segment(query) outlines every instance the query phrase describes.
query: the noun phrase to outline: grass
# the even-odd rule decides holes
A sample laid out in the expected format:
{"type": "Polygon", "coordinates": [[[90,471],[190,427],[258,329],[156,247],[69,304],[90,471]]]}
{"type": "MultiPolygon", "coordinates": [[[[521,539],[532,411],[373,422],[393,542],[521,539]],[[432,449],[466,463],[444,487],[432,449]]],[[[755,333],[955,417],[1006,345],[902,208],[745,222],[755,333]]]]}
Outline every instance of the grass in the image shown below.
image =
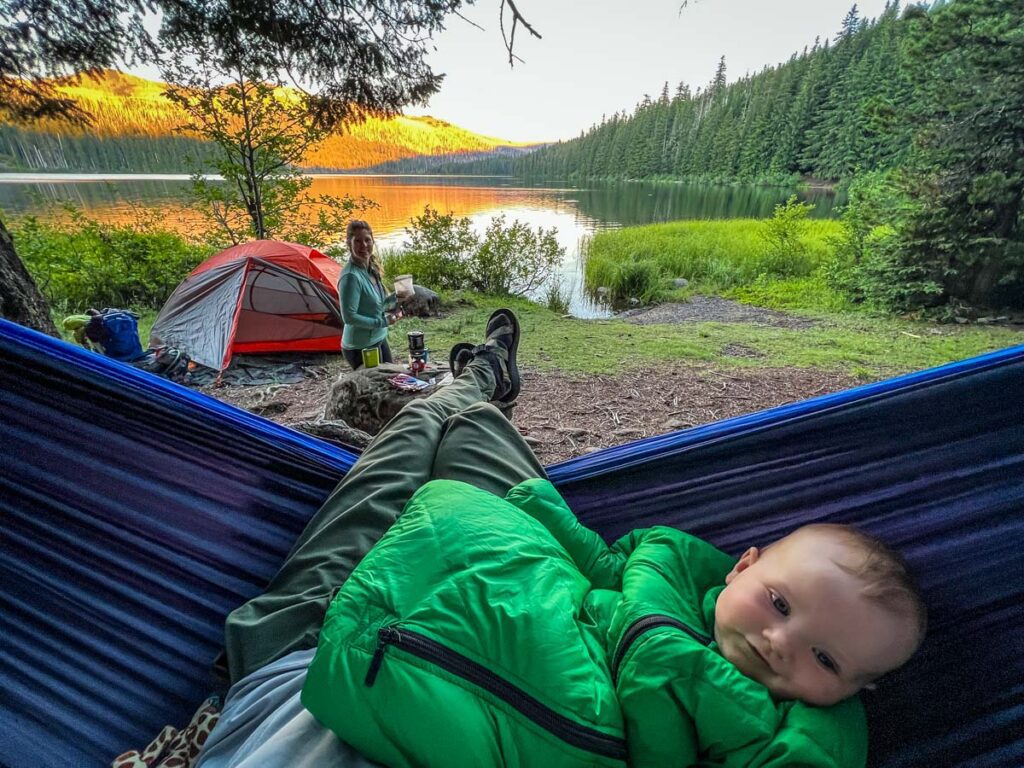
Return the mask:
{"type": "Polygon", "coordinates": [[[833,220],[809,220],[802,222],[801,252],[779,260],[765,240],[766,220],[744,219],[684,221],[629,228],[596,234],[590,242],[585,265],[585,279],[589,288],[608,287],[613,295],[624,299],[630,296],[650,300],[664,294],[672,278],[687,278],[699,292],[713,294],[752,284],[763,274],[778,278],[808,277],[830,256],[829,238],[841,232],[841,224],[833,220]],[[645,290],[647,277],[638,273],[652,271],[661,279],[657,291],[645,290]],[[643,289],[636,286],[637,281],[644,283],[643,289]]]}
{"type": "Polygon", "coordinates": [[[597,234],[591,242],[585,269],[588,286],[607,285],[614,295],[623,282],[636,281],[628,290],[642,291],[643,271],[654,273],[660,299],[685,302],[693,294],[717,295],[760,307],[786,311],[815,321],[812,328],[796,329],[713,322],[639,326],[616,320],[582,322],[547,317],[532,322],[536,338],[523,344],[525,364],[553,368],[580,373],[612,373],[674,360],[704,361],[727,367],[813,367],[837,371],[867,380],[923,369],[1024,342],[1024,334],[992,326],[961,327],[912,321],[888,316],[871,316],[825,285],[820,268],[831,256],[830,239],[842,230],[839,221],[809,220],[800,223],[800,240],[791,263],[774,253],[765,238],[765,220],[735,219],[718,221],[687,221],[630,228],[597,234]],[[735,357],[723,354],[728,345],[741,345],[757,353],[756,357],[735,357]],[[671,289],[669,279],[683,276],[691,282],[683,289],[671,289]]]}
{"type": "Polygon", "coordinates": [[[519,356],[526,368],[575,374],[611,374],[677,361],[705,362],[727,367],[814,367],[842,372],[867,381],[926,368],[1024,342],[1024,334],[1003,328],[947,326],[853,314],[817,314],[818,327],[798,330],[728,323],[684,323],[668,325],[637,325],[619,320],[584,320],[564,318],[542,306],[522,300],[462,295],[449,315],[439,319],[404,319],[392,330],[393,348],[400,349],[407,330],[423,330],[435,358],[446,359],[449,348],[457,341],[479,341],[489,313],[502,305],[512,308],[519,317],[523,332],[519,356]],[[737,358],[722,353],[729,344],[743,344],[762,355],[756,358],[737,358]]]}
{"type": "MultiPolygon", "coordinates": [[[[685,323],[666,325],[638,325],[619,320],[582,320],[564,317],[560,313],[524,299],[482,296],[466,293],[447,297],[446,316],[439,318],[403,318],[391,331],[392,348],[401,357],[407,331],[424,330],[433,359],[446,360],[450,346],[459,341],[479,342],[488,316],[495,308],[508,307],[517,312],[523,330],[519,358],[528,369],[583,375],[616,373],[680,361],[714,364],[723,367],[812,367],[837,371],[868,381],[931,367],[1024,342],[1024,334],[1000,327],[940,325],[852,313],[800,312],[819,323],[818,327],[796,330],[737,323],[685,323]],[[725,356],[725,347],[738,344],[758,352],[759,358],[725,356]]],[[[140,338],[145,348],[157,312],[151,309],[138,310],[140,338]]],[[[55,313],[54,319],[59,329],[64,313],[55,313]]],[[[788,288],[777,292],[784,297],[791,292],[788,288]]]]}

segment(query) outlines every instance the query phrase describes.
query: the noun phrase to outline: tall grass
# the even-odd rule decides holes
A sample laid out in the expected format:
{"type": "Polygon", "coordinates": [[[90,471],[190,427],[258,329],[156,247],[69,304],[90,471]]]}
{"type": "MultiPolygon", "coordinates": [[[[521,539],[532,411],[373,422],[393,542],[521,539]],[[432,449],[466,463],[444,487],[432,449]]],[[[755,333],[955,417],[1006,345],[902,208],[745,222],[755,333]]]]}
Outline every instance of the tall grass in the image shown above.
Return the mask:
{"type": "Polygon", "coordinates": [[[585,258],[585,285],[592,291],[601,286],[607,287],[614,301],[635,297],[647,302],[662,297],[670,289],[672,278],[687,278],[695,290],[712,293],[723,293],[741,286],[750,285],[763,276],[771,278],[799,278],[808,276],[831,256],[829,239],[841,231],[841,223],[831,220],[807,220],[801,236],[802,249],[790,258],[783,258],[765,242],[766,220],[729,219],[671,222],[599,233],[591,239],[585,258]]]}
{"type": "Polygon", "coordinates": [[[570,296],[560,281],[554,280],[548,284],[544,298],[543,304],[551,311],[560,315],[565,315],[569,313],[570,309],[570,296]]]}

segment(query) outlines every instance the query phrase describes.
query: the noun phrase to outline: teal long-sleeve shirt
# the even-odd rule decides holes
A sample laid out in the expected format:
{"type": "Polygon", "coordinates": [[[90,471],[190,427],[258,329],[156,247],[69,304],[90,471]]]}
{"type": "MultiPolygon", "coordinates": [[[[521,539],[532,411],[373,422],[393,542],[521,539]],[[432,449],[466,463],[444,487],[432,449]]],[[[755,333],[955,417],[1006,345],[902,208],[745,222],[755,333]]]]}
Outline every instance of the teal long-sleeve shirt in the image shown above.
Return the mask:
{"type": "Polygon", "coordinates": [[[341,314],[344,324],[342,339],[342,346],[346,349],[362,349],[380,344],[387,339],[389,327],[384,313],[396,306],[395,294],[385,295],[383,289],[368,270],[357,266],[350,260],[342,270],[338,287],[341,314]]]}

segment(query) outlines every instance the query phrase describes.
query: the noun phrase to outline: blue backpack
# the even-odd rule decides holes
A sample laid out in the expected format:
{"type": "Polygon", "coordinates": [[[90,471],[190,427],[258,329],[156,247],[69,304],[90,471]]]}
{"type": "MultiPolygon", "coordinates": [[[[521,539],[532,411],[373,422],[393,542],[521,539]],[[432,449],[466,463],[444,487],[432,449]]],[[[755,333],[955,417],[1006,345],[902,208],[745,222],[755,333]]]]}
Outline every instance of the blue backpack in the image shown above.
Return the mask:
{"type": "Polygon", "coordinates": [[[87,338],[101,345],[106,356],[124,362],[131,362],[144,354],[138,335],[138,316],[130,311],[110,308],[106,308],[98,315],[93,317],[86,329],[87,338]]]}

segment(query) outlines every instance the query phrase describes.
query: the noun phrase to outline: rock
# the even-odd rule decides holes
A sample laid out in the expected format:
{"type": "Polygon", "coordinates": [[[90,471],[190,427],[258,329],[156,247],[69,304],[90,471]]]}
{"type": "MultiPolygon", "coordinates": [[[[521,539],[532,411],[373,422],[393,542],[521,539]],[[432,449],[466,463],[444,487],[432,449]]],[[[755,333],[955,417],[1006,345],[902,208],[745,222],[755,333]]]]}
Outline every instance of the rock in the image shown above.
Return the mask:
{"type": "Polygon", "coordinates": [[[969,319],[965,317],[959,317],[959,316],[954,318],[955,323],[963,325],[969,323],[969,319]]]}
{"type": "Polygon", "coordinates": [[[258,405],[249,408],[250,412],[265,418],[269,418],[282,414],[288,410],[289,404],[282,402],[270,402],[270,403],[258,405]]]}
{"type": "Polygon", "coordinates": [[[350,427],[374,435],[409,402],[428,395],[432,390],[414,393],[401,391],[392,387],[388,381],[390,377],[405,372],[402,366],[395,364],[383,364],[374,368],[361,368],[355,371],[347,371],[341,374],[331,387],[324,413],[324,421],[341,421],[350,427]]]}
{"type": "Polygon", "coordinates": [[[996,322],[996,317],[987,316],[985,317],[979,317],[976,321],[977,324],[982,325],[992,324],[996,322]]]}
{"type": "Polygon", "coordinates": [[[437,293],[427,288],[418,285],[414,285],[414,296],[401,304],[402,309],[405,314],[409,316],[425,317],[436,316],[440,313],[440,299],[437,293]]]}
{"type": "MultiPolygon", "coordinates": [[[[401,409],[414,400],[426,397],[436,391],[435,387],[419,392],[409,392],[398,390],[391,386],[388,379],[398,373],[407,373],[403,366],[396,364],[383,364],[374,368],[361,368],[355,371],[344,371],[332,384],[323,416],[318,422],[340,422],[358,432],[363,432],[371,436],[376,435],[401,409]]],[[[511,423],[516,405],[515,401],[511,403],[494,403],[511,423]]],[[[445,363],[438,371],[438,378],[448,371],[445,363]]]]}
{"type": "Polygon", "coordinates": [[[631,307],[636,307],[640,305],[640,299],[634,297],[629,298],[629,303],[631,307]]]}
{"type": "Polygon", "coordinates": [[[607,296],[610,291],[609,287],[601,286],[596,289],[596,294],[599,296],[607,296]]]}
{"type": "Polygon", "coordinates": [[[292,428],[339,445],[349,448],[365,448],[372,438],[369,433],[351,427],[343,421],[317,419],[291,424],[292,428]]]}
{"type": "Polygon", "coordinates": [[[676,288],[684,288],[688,286],[689,282],[686,278],[674,278],[673,281],[673,286],[676,288]]]}

